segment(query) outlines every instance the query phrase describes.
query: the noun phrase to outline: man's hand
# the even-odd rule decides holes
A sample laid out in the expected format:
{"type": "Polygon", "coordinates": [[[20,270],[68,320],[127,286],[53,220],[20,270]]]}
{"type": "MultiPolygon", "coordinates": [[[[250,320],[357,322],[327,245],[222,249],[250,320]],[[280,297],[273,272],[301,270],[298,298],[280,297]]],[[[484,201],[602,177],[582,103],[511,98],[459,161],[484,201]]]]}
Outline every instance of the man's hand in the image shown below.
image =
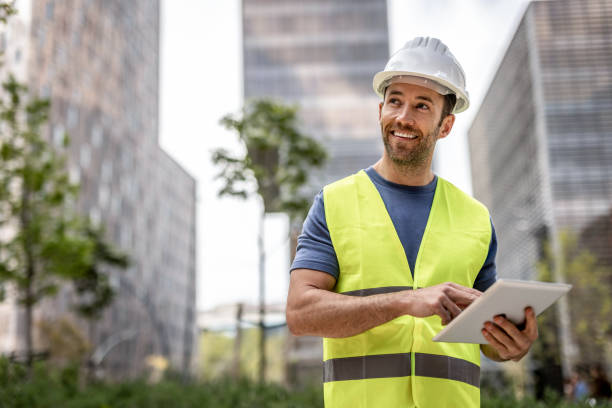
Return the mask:
{"type": "Polygon", "coordinates": [[[418,317],[426,317],[434,315],[440,316],[443,325],[448,324],[454,318],[466,307],[479,297],[482,293],[476,289],[465,287],[455,283],[448,282],[438,285],[406,292],[408,299],[408,314],[418,317]]]}
{"type": "Polygon", "coordinates": [[[496,355],[483,348],[483,351],[488,357],[498,361],[504,361],[509,360],[518,361],[526,355],[534,341],[538,338],[538,328],[535,314],[532,308],[528,307],[525,311],[526,324],[524,330],[519,330],[515,324],[501,316],[494,317],[493,322],[486,322],[485,326],[482,330],[483,335],[496,355]]]}

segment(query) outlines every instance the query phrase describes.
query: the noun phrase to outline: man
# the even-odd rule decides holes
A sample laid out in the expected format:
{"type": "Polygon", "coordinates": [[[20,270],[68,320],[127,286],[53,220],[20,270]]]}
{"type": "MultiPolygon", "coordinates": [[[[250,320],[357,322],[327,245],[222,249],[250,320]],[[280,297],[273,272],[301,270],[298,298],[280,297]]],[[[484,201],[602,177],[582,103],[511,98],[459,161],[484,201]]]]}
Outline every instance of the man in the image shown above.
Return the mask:
{"type": "MultiPolygon", "coordinates": [[[[432,338],[495,281],[496,238],[488,212],[484,206],[432,172],[431,165],[435,142],[450,134],[456,114],[468,108],[469,102],[463,70],[445,45],[437,39],[419,37],[409,42],[391,57],[385,69],[374,76],[374,89],[384,99],[379,105],[379,119],[384,147],[382,159],[369,168],[325,187],[317,197],[306,220],[292,267],[286,314],[288,326],[293,334],[324,336],[324,395],[326,407],[476,407],[480,405],[479,382],[480,349],[478,345],[433,342],[432,338]]],[[[526,328],[521,330],[500,315],[481,330],[489,343],[481,348],[484,354],[497,361],[522,359],[537,336],[537,326],[532,309],[526,309],[526,328]]]]}

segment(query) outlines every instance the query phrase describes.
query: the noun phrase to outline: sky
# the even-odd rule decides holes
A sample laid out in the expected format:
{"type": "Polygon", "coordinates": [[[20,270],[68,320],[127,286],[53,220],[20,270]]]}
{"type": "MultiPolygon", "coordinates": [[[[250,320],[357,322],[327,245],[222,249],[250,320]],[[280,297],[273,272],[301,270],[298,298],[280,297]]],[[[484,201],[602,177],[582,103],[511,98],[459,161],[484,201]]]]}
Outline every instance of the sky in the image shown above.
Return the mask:
{"type": "MultiPolygon", "coordinates": [[[[197,207],[197,306],[199,311],[240,301],[253,303],[257,302],[258,284],[257,231],[260,203],[254,199],[246,201],[216,197],[221,183],[214,179],[216,172],[210,160],[212,150],[222,147],[235,152],[243,151],[236,136],[219,126],[219,119],[226,114],[239,112],[242,102],[242,60],[240,0],[162,0],[161,33],[160,104],[160,143],[198,182],[197,207]]],[[[471,105],[467,111],[458,115],[451,135],[438,143],[435,160],[438,174],[471,194],[467,132],[529,0],[388,0],[388,17],[391,54],[416,35],[441,38],[465,69],[471,105]]],[[[272,214],[266,218],[265,236],[267,260],[266,283],[267,300],[271,302],[282,302],[286,296],[289,265],[289,248],[286,217],[281,214],[272,214]]]]}

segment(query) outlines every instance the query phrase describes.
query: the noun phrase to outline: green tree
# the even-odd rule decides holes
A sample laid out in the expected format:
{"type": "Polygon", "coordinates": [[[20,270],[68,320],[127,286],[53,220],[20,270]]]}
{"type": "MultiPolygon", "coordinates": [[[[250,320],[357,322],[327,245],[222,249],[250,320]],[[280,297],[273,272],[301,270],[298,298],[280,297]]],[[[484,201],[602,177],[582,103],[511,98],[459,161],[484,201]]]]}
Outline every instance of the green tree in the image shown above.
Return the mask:
{"type": "MultiPolygon", "coordinates": [[[[575,234],[568,231],[564,231],[559,234],[560,253],[556,260],[566,281],[574,286],[568,295],[570,318],[572,324],[573,338],[577,343],[580,355],[578,360],[583,364],[592,364],[604,361],[612,342],[612,323],[609,318],[612,313],[612,270],[599,262],[596,256],[587,248],[580,244],[575,234]]],[[[540,279],[545,280],[552,280],[552,263],[554,256],[550,245],[546,244],[544,248],[544,257],[538,264],[540,279]]],[[[555,344],[554,350],[558,345],[554,331],[547,332],[542,330],[541,338],[548,339],[548,344],[555,344]]],[[[552,325],[551,317],[543,323],[552,325]]]]}
{"type": "Polygon", "coordinates": [[[78,276],[72,282],[76,292],[80,296],[75,308],[77,313],[89,320],[97,319],[105,308],[110,305],[115,296],[115,292],[112,288],[108,279],[108,275],[104,269],[107,266],[124,269],[130,265],[129,257],[109,243],[104,240],[104,234],[102,229],[87,225],[85,229],[85,235],[93,244],[92,259],[87,268],[78,276]]]}
{"type": "Polygon", "coordinates": [[[14,6],[16,1],[12,0],[14,1],[0,1],[0,23],[6,23],[9,17],[12,15],[16,14],[16,10],[14,6]]]}
{"type": "Polygon", "coordinates": [[[4,84],[0,103],[0,219],[0,282],[8,283],[15,292],[16,300],[25,308],[25,348],[27,365],[31,368],[33,353],[33,309],[43,298],[55,295],[63,282],[73,282],[77,295],[77,313],[90,318],[96,316],[99,310],[109,304],[112,297],[112,290],[98,268],[102,261],[121,266],[125,264],[124,259],[102,242],[101,233],[77,215],[74,209],[78,191],[78,186],[70,182],[65,167],[65,157],[61,150],[68,146],[68,138],[64,136],[63,145],[53,148],[41,135],[48,118],[49,100],[27,97],[27,88],[10,76],[4,84]]]}
{"type": "Polygon", "coordinates": [[[252,196],[259,196],[262,203],[260,216],[258,240],[259,264],[259,318],[260,338],[259,351],[260,355],[258,372],[260,381],[264,382],[266,362],[264,313],[265,301],[264,282],[265,258],[263,236],[264,214],[272,212],[286,212],[292,221],[305,215],[309,207],[310,194],[304,190],[311,170],[323,166],[327,156],[325,149],[314,139],[302,133],[299,128],[297,120],[297,109],[264,99],[248,101],[239,115],[227,115],[220,120],[226,129],[236,132],[246,151],[241,155],[234,155],[223,149],[213,151],[212,162],[222,169],[217,176],[225,183],[219,192],[219,196],[235,196],[245,199],[252,196]]]}

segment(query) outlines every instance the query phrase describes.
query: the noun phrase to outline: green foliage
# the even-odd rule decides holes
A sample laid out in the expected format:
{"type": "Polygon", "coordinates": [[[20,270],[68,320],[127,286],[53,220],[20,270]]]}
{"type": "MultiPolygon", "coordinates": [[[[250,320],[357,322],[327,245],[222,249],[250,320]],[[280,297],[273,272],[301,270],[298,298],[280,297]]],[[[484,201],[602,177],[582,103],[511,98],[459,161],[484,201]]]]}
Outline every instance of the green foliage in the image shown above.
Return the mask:
{"type": "Polygon", "coordinates": [[[103,309],[110,305],[114,297],[115,293],[112,289],[107,275],[100,267],[107,265],[122,268],[127,268],[130,263],[129,257],[104,240],[103,235],[103,230],[88,225],[85,230],[85,235],[93,244],[92,262],[88,266],[80,275],[73,280],[76,293],[80,295],[80,300],[75,306],[76,311],[82,316],[89,319],[98,318],[103,309]]]}
{"type": "Polygon", "coordinates": [[[539,277],[543,280],[552,280],[552,274],[553,260],[557,262],[563,276],[573,287],[568,295],[571,325],[574,339],[578,344],[581,355],[579,361],[586,365],[605,361],[606,349],[612,344],[612,322],[610,318],[612,311],[612,270],[608,267],[602,266],[594,254],[587,248],[582,247],[574,234],[568,231],[564,231],[559,234],[560,250],[560,255],[555,258],[550,245],[545,245],[544,258],[538,265],[539,277]]]}
{"type": "Polygon", "coordinates": [[[26,350],[29,357],[32,352],[32,308],[43,298],[55,295],[63,283],[70,282],[74,284],[78,297],[77,312],[88,318],[96,318],[100,311],[110,303],[113,294],[107,278],[100,269],[104,263],[125,268],[128,259],[103,241],[101,231],[93,227],[74,211],[79,186],[70,182],[66,169],[64,151],[67,146],[67,136],[61,146],[53,147],[42,137],[43,128],[48,119],[50,101],[28,97],[26,87],[10,76],[3,86],[4,91],[0,100],[0,212],[0,286],[9,282],[14,289],[17,301],[25,307],[26,350]]]}
{"type": "MultiPolygon", "coordinates": [[[[60,370],[49,370],[45,364],[36,364],[33,377],[28,381],[24,367],[10,362],[6,359],[0,357],[0,408],[44,408],[51,407],[74,408],[251,408],[323,408],[322,386],[300,390],[290,390],[280,385],[274,384],[262,385],[247,379],[233,380],[226,378],[201,383],[197,382],[184,382],[168,379],[156,384],[149,384],[143,381],[133,381],[125,383],[96,383],[85,386],[78,376],[79,372],[76,366],[69,366],[60,370]]],[[[612,403],[599,402],[599,404],[575,403],[564,400],[553,392],[549,392],[543,400],[539,401],[529,398],[518,400],[510,394],[497,394],[484,391],[481,397],[481,407],[486,408],[570,408],[589,407],[612,408],[612,403]]]]}
{"type": "Polygon", "coordinates": [[[279,385],[272,384],[260,385],[245,379],[234,381],[227,378],[205,383],[183,383],[172,380],[166,380],[156,384],[148,384],[142,381],[136,381],[118,384],[98,383],[86,387],[80,386],[77,369],[73,366],[60,370],[48,371],[44,365],[38,365],[31,380],[27,382],[25,371],[21,366],[11,364],[5,359],[0,359],[0,406],[4,408],[40,408],[44,407],[83,408],[197,408],[248,408],[255,407],[284,408],[311,408],[324,407],[320,388],[292,392],[279,385]]]}
{"type": "MultiPolygon", "coordinates": [[[[200,374],[203,379],[210,380],[216,380],[230,375],[234,354],[234,337],[223,333],[205,332],[200,335],[200,359],[202,370],[200,374]]],[[[284,353],[286,336],[280,332],[276,334],[269,334],[266,339],[266,353],[268,357],[267,368],[267,379],[273,381],[283,381],[285,368],[284,353]]],[[[240,353],[240,361],[241,375],[247,378],[255,379],[257,375],[257,359],[252,358],[258,351],[258,329],[244,329],[240,353]]]]}
{"type": "Polygon", "coordinates": [[[213,151],[212,160],[214,164],[220,166],[222,171],[216,176],[224,181],[224,187],[219,191],[220,196],[228,195],[246,198],[255,193],[263,197],[265,212],[284,212],[289,214],[291,218],[301,217],[306,214],[310,197],[302,196],[300,190],[306,183],[311,169],[320,167],[324,164],[327,155],[323,147],[315,140],[301,133],[297,125],[296,108],[286,106],[267,100],[254,100],[247,103],[240,116],[226,115],[220,122],[228,129],[236,132],[246,149],[246,154],[235,156],[223,149],[213,151]]]}
{"type": "Polygon", "coordinates": [[[15,2],[14,0],[12,1],[0,1],[0,23],[6,23],[9,17],[12,15],[16,14],[17,11],[14,6],[15,6],[15,2]]]}
{"type": "Polygon", "coordinates": [[[58,278],[69,278],[77,275],[91,263],[92,243],[79,233],[80,223],[67,209],[67,199],[75,195],[78,188],[70,183],[64,169],[65,159],[47,145],[40,135],[42,126],[48,118],[49,101],[36,99],[26,102],[26,89],[11,76],[3,86],[6,95],[0,103],[0,119],[7,130],[3,132],[1,153],[3,161],[0,170],[0,196],[3,202],[0,214],[0,224],[5,227],[5,235],[0,243],[1,259],[0,278],[12,282],[17,288],[19,303],[30,307],[44,297],[55,294],[58,289],[58,278]]]}

